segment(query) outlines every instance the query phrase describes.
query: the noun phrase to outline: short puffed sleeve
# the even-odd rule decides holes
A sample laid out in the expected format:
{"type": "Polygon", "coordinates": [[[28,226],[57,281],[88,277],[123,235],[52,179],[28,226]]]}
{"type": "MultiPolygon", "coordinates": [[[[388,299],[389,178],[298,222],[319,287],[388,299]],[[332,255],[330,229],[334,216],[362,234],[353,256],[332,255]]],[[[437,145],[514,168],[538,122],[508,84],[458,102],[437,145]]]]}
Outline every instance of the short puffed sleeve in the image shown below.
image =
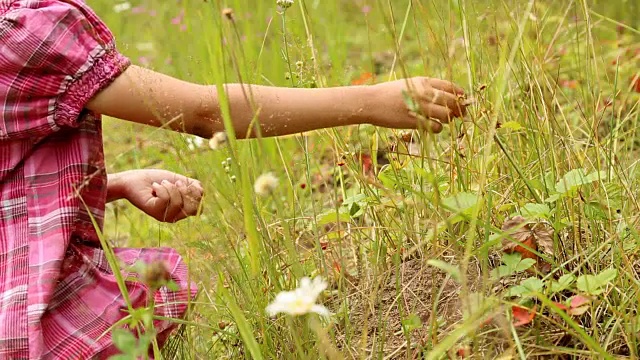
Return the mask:
{"type": "Polygon", "coordinates": [[[43,137],[61,128],[75,126],[88,101],[120,75],[131,64],[128,59],[117,51],[112,33],[91,9],[81,0],[18,0],[14,1],[0,1],[0,140],[30,137],[43,137]]]}

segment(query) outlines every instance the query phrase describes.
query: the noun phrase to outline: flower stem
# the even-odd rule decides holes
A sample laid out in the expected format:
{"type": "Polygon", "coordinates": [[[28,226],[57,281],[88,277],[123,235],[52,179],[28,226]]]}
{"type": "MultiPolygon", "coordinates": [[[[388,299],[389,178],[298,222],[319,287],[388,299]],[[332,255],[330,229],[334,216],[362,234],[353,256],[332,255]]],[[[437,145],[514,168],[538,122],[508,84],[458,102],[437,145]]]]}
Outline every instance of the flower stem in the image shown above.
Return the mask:
{"type": "Polygon", "coordinates": [[[319,321],[317,316],[313,315],[314,316],[309,316],[309,327],[317,334],[318,338],[320,344],[319,349],[329,360],[337,359],[343,360],[343,357],[332,344],[326,330],[319,321]]]}
{"type": "Polygon", "coordinates": [[[288,66],[289,72],[289,77],[291,81],[292,87],[296,87],[293,79],[293,72],[291,66],[291,62],[288,50],[288,44],[286,30],[286,8],[282,13],[282,25],[283,39],[286,61],[288,66]]]}

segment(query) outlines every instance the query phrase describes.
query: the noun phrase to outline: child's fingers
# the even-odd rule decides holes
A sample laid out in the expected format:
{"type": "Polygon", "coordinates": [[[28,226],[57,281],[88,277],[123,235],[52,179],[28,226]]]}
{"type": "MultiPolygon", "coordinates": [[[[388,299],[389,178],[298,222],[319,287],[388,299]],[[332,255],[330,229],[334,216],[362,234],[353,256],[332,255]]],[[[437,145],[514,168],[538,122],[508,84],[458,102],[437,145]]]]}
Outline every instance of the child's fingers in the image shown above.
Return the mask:
{"type": "Polygon", "coordinates": [[[169,201],[171,197],[167,188],[166,188],[162,185],[156,182],[152,183],[152,187],[155,193],[154,195],[158,201],[159,200],[165,207],[169,201]]]}
{"type": "Polygon", "coordinates": [[[457,95],[448,92],[434,88],[432,93],[431,100],[432,103],[449,108],[454,116],[463,116],[465,111],[464,106],[461,105],[457,95]]]}
{"type": "Polygon", "coordinates": [[[465,90],[460,87],[449,81],[444,80],[435,78],[429,78],[429,85],[434,88],[456,95],[465,95],[465,90]]]}
{"type": "Polygon", "coordinates": [[[181,214],[183,206],[183,200],[181,192],[178,189],[176,185],[166,180],[162,180],[161,185],[167,190],[168,196],[169,194],[168,203],[164,211],[164,220],[170,222],[174,222],[180,219],[179,217],[181,214]]]}
{"type": "MultiPolygon", "coordinates": [[[[441,133],[443,126],[443,121],[436,117],[432,115],[425,118],[425,116],[416,114],[413,112],[409,112],[409,114],[412,118],[415,123],[412,127],[432,132],[433,133],[441,133]]],[[[430,113],[433,114],[435,113],[432,111],[440,111],[438,110],[431,110],[430,113]]]]}
{"type": "Polygon", "coordinates": [[[197,184],[192,184],[188,186],[182,181],[178,180],[176,183],[177,188],[180,192],[182,196],[183,202],[183,212],[185,216],[192,216],[197,214],[200,203],[202,196],[202,188],[197,184]]]}
{"type": "Polygon", "coordinates": [[[448,123],[453,116],[451,109],[444,106],[436,105],[432,104],[424,108],[423,112],[426,117],[431,119],[435,119],[443,123],[448,123]]]}

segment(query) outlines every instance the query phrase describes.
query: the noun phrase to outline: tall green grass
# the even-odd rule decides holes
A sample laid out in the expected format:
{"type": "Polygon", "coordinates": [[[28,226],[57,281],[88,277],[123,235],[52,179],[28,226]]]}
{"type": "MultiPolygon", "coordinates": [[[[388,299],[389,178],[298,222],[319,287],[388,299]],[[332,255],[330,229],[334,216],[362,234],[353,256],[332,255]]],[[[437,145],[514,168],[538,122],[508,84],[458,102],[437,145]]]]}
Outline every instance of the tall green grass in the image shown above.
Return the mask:
{"type": "Polygon", "coordinates": [[[189,137],[109,119],[105,123],[105,148],[110,172],[131,168],[160,167],[200,178],[207,190],[202,216],[173,225],[159,224],[123,203],[110,206],[105,234],[117,245],[138,246],[168,245],[178,248],[190,264],[192,276],[202,290],[179,338],[168,348],[167,357],[190,358],[419,358],[438,359],[466,354],[476,358],[555,356],[593,357],[638,356],[640,270],[637,219],[638,94],[632,90],[631,77],[640,70],[638,6],[634,1],[591,2],[587,1],[341,1],[299,0],[284,14],[278,13],[274,1],[148,1],[131,2],[147,9],[142,13],[114,13],[110,1],[92,4],[116,34],[121,50],[134,61],[185,80],[211,84],[241,82],[303,87],[347,85],[362,74],[379,70],[376,81],[423,75],[444,78],[462,85],[477,101],[464,120],[454,122],[439,135],[412,133],[417,142],[411,146],[400,139],[402,132],[369,127],[323,130],[305,136],[233,142],[224,150],[189,149],[189,137]],[[502,265],[509,267],[501,250],[503,222],[517,214],[554,228],[552,256],[537,252],[553,266],[549,275],[531,275],[524,259],[496,280],[491,271],[502,265]],[[336,314],[328,321],[309,316],[268,318],[264,309],[279,291],[292,289],[302,276],[325,276],[331,284],[322,301],[336,314]],[[263,199],[252,194],[254,178],[270,170],[281,180],[275,194],[263,199]],[[378,168],[373,179],[363,175],[357,153],[375,154],[386,150],[389,163],[378,168]],[[592,298],[586,314],[570,316],[557,306],[578,293],[592,298]],[[532,325],[513,327],[511,305],[537,307],[532,325]],[[233,8],[233,22],[222,15],[222,8],[233,8]],[[615,277],[594,276],[615,268],[615,277]],[[184,17],[177,26],[170,21],[183,11],[184,17]]]}

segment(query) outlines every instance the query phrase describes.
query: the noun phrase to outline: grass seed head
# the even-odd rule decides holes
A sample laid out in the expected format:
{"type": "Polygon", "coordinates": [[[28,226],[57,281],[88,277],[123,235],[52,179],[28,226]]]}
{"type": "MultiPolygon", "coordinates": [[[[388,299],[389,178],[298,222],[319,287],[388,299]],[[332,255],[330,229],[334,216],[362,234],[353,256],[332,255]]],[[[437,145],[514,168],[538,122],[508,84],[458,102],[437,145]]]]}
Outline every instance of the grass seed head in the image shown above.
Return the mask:
{"type": "Polygon", "coordinates": [[[228,141],[226,133],[222,132],[218,132],[213,135],[209,142],[210,149],[217,150],[224,146],[227,142],[228,141]]]}
{"type": "Polygon", "coordinates": [[[222,15],[226,17],[229,20],[233,20],[233,16],[234,14],[233,9],[229,8],[224,8],[222,11],[222,15]]]}
{"type": "Polygon", "coordinates": [[[254,184],[254,189],[255,193],[261,196],[267,196],[273,193],[277,187],[279,182],[278,178],[272,173],[268,172],[259,176],[256,180],[254,184]]]}

